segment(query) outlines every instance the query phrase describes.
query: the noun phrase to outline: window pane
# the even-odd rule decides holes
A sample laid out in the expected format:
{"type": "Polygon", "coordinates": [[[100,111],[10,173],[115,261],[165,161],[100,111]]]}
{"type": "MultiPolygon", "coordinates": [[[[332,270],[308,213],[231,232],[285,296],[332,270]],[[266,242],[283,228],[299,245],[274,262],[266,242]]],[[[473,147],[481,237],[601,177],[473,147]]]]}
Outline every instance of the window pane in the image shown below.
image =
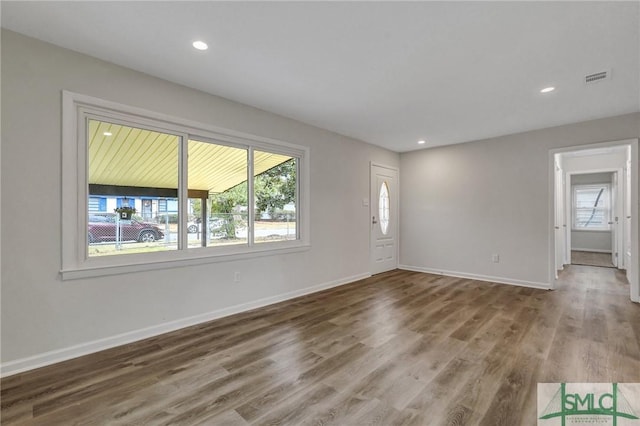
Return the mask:
{"type": "Polygon", "coordinates": [[[584,189],[576,189],[576,207],[580,208],[585,207],[606,207],[609,195],[608,194],[607,188],[603,187],[598,188],[584,189]]]}
{"type": "Polygon", "coordinates": [[[256,243],[276,241],[293,240],[297,239],[297,216],[296,212],[297,202],[297,173],[298,161],[295,157],[259,151],[254,151],[254,183],[255,205],[254,239],[256,243]]]}
{"type": "Polygon", "coordinates": [[[574,228],[579,229],[609,229],[609,197],[610,197],[608,185],[587,185],[583,186],[574,186],[574,228]]]}
{"type": "Polygon", "coordinates": [[[380,188],[379,193],[379,200],[378,202],[379,208],[380,228],[383,235],[387,235],[390,217],[389,198],[389,192],[387,183],[383,182],[380,188]]]}
{"type": "Polygon", "coordinates": [[[608,228],[608,215],[606,210],[600,209],[593,209],[576,209],[576,222],[575,224],[576,228],[608,228]]]}
{"type": "Polygon", "coordinates": [[[177,249],[178,234],[177,223],[177,198],[180,137],[174,135],[89,119],[88,134],[88,180],[89,186],[87,239],[89,257],[177,249]]]}
{"type": "Polygon", "coordinates": [[[248,188],[247,184],[248,166],[248,151],[244,149],[193,140],[189,140],[188,157],[189,221],[187,226],[188,234],[188,244],[190,248],[209,246],[217,246],[247,244],[248,188]]]}

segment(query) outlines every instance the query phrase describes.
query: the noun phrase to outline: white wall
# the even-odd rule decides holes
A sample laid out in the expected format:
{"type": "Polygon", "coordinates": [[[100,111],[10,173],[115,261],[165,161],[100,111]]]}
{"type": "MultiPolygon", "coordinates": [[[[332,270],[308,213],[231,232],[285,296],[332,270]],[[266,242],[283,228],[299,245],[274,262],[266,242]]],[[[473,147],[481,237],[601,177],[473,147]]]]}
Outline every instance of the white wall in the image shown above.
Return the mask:
{"type": "Polygon", "coordinates": [[[550,199],[549,153],[550,149],[640,137],[640,113],[615,117],[596,120],[451,146],[439,147],[401,154],[401,227],[400,262],[404,268],[427,271],[439,271],[515,283],[549,287],[550,247],[550,199]],[[492,263],[492,254],[500,254],[500,263],[492,263]]]}
{"type": "MultiPolygon", "coordinates": [[[[581,231],[571,230],[571,240],[572,250],[578,250],[602,252],[611,252],[611,231],[581,231]]],[[[572,189],[571,194],[573,194],[573,186],[578,185],[612,183],[612,173],[588,173],[586,174],[571,175],[571,181],[572,189]]]]}
{"type": "Polygon", "coordinates": [[[572,185],[584,185],[591,184],[612,183],[612,173],[608,172],[604,172],[602,173],[593,173],[577,174],[572,176],[572,185]]]}
{"type": "Polygon", "coordinates": [[[611,247],[612,242],[611,237],[611,231],[579,231],[571,230],[571,249],[579,251],[589,251],[596,252],[611,253],[612,248],[611,247]]]}
{"type": "Polygon", "coordinates": [[[608,154],[577,156],[563,155],[564,172],[568,174],[583,173],[592,170],[618,168],[623,168],[626,160],[626,150],[620,149],[608,154]]]}
{"type": "Polygon", "coordinates": [[[315,286],[331,285],[367,275],[369,270],[369,212],[361,200],[369,196],[369,161],[399,166],[398,154],[273,114],[203,93],[10,32],[2,31],[2,183],[2,255],[2,362],[5,373],[51,361],[161,330],[178,321],[244,304],[250,306],[258,301],[298,293],[315,286]],[[61,202],[61,93],[63,89],[239,131],[308,146],[311,150],[311,249],[297,253],[246,260],[64,282],[60,280],[61,202]],[[233,283],[234,271],[241,271],[241,283],[233,283]],[[111,337],[132,332],[121,338],[111,337]]]}

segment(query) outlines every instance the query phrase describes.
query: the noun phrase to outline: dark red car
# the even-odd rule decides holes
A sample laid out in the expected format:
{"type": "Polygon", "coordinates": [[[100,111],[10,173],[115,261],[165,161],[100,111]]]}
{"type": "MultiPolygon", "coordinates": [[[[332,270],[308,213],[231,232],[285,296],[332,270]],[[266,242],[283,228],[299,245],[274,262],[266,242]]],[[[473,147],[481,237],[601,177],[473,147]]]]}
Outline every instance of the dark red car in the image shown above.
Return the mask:
{"type": "MultiPolygon", "coordinates": [[[[95,213],[88,216],[88,243],[116,241],[116,213],[95,213]]],[[[123,221],[120,223],[121,231],[121,241],[153,242],[163,238],[164,234],[157,225],[151,223],[141,222],[133,219],[129,221],[123,221]]]]}

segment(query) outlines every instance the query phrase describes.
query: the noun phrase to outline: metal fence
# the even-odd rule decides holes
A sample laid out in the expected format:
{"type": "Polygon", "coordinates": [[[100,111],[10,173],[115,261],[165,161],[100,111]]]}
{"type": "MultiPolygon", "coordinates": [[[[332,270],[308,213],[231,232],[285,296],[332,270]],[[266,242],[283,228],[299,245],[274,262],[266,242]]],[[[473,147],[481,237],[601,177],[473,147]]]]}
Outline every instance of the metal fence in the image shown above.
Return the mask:
{"type": "MultiPolygon", "coordinates": [[[[179,236],[178,216],[167,214],[157,216],[151,220],[145,220],[135,215],[129,220],[121,220],[117,213],[90,212],[88,218],[88,238],[89,256],[95,256],[128,252],[141,252],[177,249],[179,236]]],[[[247,213],[233,213],[229,214],[215,214],[208,218],[206,226],[197,217],[187,223],[187,239],[189,247],[241,244],[247,244],[249,232],[247,213]]],[[[274,241],[293,240],[297,238],[296,213],[280,213],[269,218],[262,218],[254,222],[254,243],[274,241]]]]}

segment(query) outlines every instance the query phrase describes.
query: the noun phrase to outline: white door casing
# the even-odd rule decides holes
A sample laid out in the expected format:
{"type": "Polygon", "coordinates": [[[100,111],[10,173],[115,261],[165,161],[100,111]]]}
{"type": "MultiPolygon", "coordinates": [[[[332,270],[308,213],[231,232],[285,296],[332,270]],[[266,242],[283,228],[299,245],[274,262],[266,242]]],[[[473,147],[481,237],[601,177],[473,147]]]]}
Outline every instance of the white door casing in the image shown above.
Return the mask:
{"type": "Polygon", "coordinates": [[[612,177],[611,193],[610,218],[609,223],[611,231],[611,251],[612,263],[617,269],[619,266],[618,244],[619,220],[619,212],[618,205],[619,201],[618,192],[618,172],[613,172],[612,177]]]}
{"type": "Polygon", "coordinates": [[[561,178],[561,191],[562,193],[560,203],[561,203],[562,225],[562,249],[564,254],[563,257],[563,265],[567,265],[571,264],[571,248],[570,244],[571,228],[571,218],[567,216],[566,211],[571,212],[571,201],[570,199],[571,195],[569,191],[570,183],[567,186],[567,178],[566,173],[562,169],[561,178]]]}
{"type": "Polygon", "coordinates": [[[556,204],[554,227],[556,251],[555,263],[556,277],[557,279],[557,272],[564,268],[565,260],[565,226],[563,226],[565,221],[564,216],[564,200],[563,171],[557,159],[556,158],[555,171],[555,206],[556,204]]]}
{"type": "Polygon", "coordinates": [[[571,264],[571,246],[572,248],[571,230],[573,227],[573,220],[572,216],[573,212],[572,189],[571,191],[572,179],[571,175],[563,171],[563,178],[562,183],[564,186],[563,210],[564,218],[564,230],[565,248],[564,246],[565,254],[565,264],[571,264]]]}
{"type": "Polygon", "coordinates": [[[623,258],[623,265],[624,269],[628,269],[629,265],[631,265],[631,161],[627,160],[624,172],[625,187],[623,220],[624,226],[623,225],[624,235],[623,239],[624,243],[622,258],[623,258]]]}
{"type": "Polygon", "coordinates": [[[397,242],[398,226],[398,169],[372,163],[370,171],[370,260],[371,275],[395,269],[397,265],[397,254],[398,246],[397,242]]]}

